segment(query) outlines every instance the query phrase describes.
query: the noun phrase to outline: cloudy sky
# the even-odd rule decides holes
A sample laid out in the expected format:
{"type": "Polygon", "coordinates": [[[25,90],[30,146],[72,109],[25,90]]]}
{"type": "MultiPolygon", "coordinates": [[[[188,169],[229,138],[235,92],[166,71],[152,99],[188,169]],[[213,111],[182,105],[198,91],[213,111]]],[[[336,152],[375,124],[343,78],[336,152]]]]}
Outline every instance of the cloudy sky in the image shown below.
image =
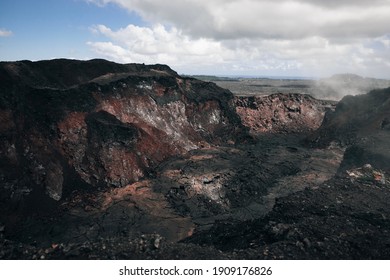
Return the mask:
{"type": "Polygon", "coordinates": [[[390,0],[220,0],[25,0],[0,0],[0,60],[36,60],[63,57],[67,58],[88,59],[98,57],[118,62],[157,63],[167,64],[180,73],[195,74],[273,76],[298,76],[323,77],[338,73],[354,73],[366,76],[390,79],[390,0]]]}

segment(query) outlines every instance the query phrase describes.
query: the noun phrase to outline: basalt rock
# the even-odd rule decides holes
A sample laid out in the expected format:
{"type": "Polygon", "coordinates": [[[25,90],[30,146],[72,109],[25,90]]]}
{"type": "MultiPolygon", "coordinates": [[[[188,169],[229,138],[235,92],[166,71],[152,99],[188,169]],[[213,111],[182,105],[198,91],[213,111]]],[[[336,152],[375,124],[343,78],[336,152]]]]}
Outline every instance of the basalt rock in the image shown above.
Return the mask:
{"type": "Polygon", "coordinates": [[[234,110],[232,94],[210,83],[182,77],[165,65],[118,64],[102,60],[81,61],[60,59],[56,60],[35,62],[25,61],[0,63],[0,136],[1,202],[8,205],[11,197],[18,209],[34,197],[44,205],[57,201],[76,189],[85,189],[125,186],[153,174],[153,168],[167,158],[184,154],[193,149],[244,139],[246,131],[234,110]]]}
{"type": "Polygon", "coordinates": [[[253,134],[262,133],[298,133],[302,132],[313,131],[320,127],[326,111],[334,109],[335,102],[329,101],[318,100],[308,95],[298,94],[273,94],[268,96],[239,96],[235,97],[236,110],[244,125],[248,127],[253,134]]]}
{"type": "Polygon", "coordinates": [[[321,147],[326,147],[330,145],[340,145],[346,148],[343,162],[340,167],[340,173],[350,168],[355,168],[366,164],[370,164],[377,168],[389,170],[390,154],[389,144],[390,138],[390,131],[388,127],[390,116],[390,88],[387,89],[375,90],[363,95],[353,96],[346,96],[338,103],[335,110],[326,114],[322,126],[308,138],[314,146],[321,147]]]}
{"type": "Polygon", "coordinates": [[[334,140],[343,145],[353,144],[358,139],[366,137],[370,135],[388,131],[387,125],[390,117],[390,88],[386,89],[380,90],[375,90],[363,95],[353,96],[346,96],[338,103],[334,111],[326,114],[322,125],[317,132],[313,134],[312,138],[321,145],[327,145],[334,140]]]}

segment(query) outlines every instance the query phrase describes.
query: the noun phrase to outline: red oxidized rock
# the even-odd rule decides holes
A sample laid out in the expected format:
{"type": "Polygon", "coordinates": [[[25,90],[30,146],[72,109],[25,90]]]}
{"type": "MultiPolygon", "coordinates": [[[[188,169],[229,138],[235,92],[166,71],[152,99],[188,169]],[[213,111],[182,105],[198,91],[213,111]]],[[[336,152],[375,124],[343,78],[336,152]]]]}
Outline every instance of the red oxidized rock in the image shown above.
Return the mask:
{"type": "Polygon", "coordinates": [[[296,94],[274,94],[267,96],[257,96],[243,97],[239,96],[235,98],[236,110],[242,121],[245,126],[249,127],[252,133],[260,133],[264,132],[275,133],[294,133],[308,131],[312,131],[318,128],[321,124],[326,111],[335,106],[334,102],[317,100],[308,95],[296,94]]]}
{"type": "Polygon", "coordinates": [[[0,101],[0,130],[4,138],[1,145],[0,160],[9,164],[2,168],[6,181],[15,180],[15,185],[26,185],[35,192],[58,200],[72,190],[82,186],[102,187],[117,186],[125,186],[146,176],[160,163],[169,157],[182,154],[196,148],[229,141],[234,142],[246,132],[236,114],[232,102],[233,94],[212,84],[179,76],[167,66],[161,65],[150,66],[131,64],[122,65],[100,60],[82,62],[73,60],[52,60],[54,61],[1,63],[0,67],[2,95],[0,101]]]}

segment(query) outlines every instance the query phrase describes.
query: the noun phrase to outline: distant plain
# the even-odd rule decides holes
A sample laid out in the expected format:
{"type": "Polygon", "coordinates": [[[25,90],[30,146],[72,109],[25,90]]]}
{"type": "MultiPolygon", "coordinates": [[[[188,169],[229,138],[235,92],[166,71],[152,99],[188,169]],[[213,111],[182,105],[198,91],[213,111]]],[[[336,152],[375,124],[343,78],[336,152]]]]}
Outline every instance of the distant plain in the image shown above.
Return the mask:
{"type": "Polygon", "coordinates": [[[321,79],[277,77],[265,78],[261,77],[257,78],[237,77],[238,78],[210,76],[192,76],[195,78],[214,83],[221,87],[229,90],[233,93],[238,96],[267,95],[278,93],[293,93],[308,94],[316,98],[321,99],[334,100],[339,101],[344,95],[355,95],[364,94],[374,89],[378,89],[390,87],[390,80],[367,78],[352,74],[339,74],[328,78],[321,79]]]}

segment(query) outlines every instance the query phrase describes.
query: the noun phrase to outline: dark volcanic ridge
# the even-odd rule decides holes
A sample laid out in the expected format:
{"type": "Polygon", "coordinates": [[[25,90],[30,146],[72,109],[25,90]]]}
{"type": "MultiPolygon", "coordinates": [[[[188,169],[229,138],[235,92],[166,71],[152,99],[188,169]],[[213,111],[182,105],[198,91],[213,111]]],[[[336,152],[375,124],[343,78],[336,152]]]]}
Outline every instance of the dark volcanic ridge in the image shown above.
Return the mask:
{"type": "Polygon", "coordinates": [[[0,258],[5,259],[377,259],[390,258],[389,189],[390,89],[372,91],[364,95],[344,97],[339,103],[319,100],[301,93],[275,94],[264,96],[236,96],[212,83],[180,76],[166,65],[118,64],[102,60],[81,61],[61,59],[35,62],[0,62],[0,258]]]}

